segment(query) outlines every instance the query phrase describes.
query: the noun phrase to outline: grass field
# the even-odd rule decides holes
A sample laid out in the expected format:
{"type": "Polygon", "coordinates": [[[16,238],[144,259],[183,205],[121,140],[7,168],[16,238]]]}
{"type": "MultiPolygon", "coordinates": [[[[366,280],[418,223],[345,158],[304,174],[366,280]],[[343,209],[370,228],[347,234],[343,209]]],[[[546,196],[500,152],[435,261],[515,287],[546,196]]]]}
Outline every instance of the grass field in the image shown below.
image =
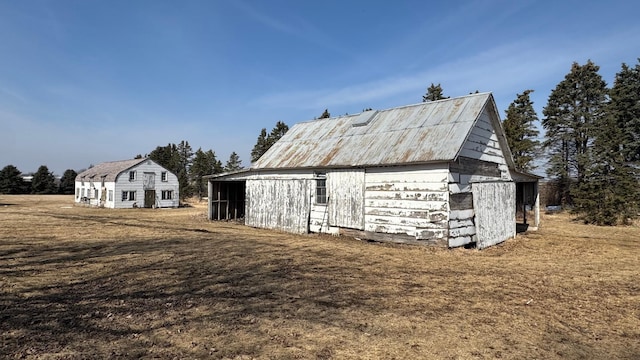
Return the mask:
{"type": "Polygon", "coordinates": [[[362,242],[348,238],[313,235],[300,236],[250,228],[232,223],[207,221],[205,205],[176,209],[98,209],[73,206],[73,197],[64,196],[0,196],[0,356],[9,359],[88,359],[92,358],[233,359],[495,359],[640,359],[640,227],[595,227],[573,222],[569,215],[544,215],[541,229],[485,250],[449,250],[362,242]]]}

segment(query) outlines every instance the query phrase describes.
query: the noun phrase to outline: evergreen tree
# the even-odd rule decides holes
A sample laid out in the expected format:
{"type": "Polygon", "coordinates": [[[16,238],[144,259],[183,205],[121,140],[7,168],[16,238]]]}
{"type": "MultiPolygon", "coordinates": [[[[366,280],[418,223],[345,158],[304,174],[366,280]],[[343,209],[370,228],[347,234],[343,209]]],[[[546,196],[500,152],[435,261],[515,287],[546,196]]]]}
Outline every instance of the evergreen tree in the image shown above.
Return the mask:
{"type": "Polygon", "coordinates": [[[330,118],[331,116],[329,112],[328,113],[328,109],[325,109],[323,113],[320,115],[319,119],[321,119],[330,118]]]}
{"type": "Polygon", "coordinates": [[[237,171],[242,169],[242,166],[241,161],[237,153],[233,152],[230,155],[229,159],[228,159],[224,168],[225,173],[226,172],[230,172],[237,171]]]}
{"type": "Polygon", "coordinates": [[[449,98],[443,95],[443,90],[440,84],[434,85],[432,82],[431,85],[428,87],[425,95],[423,95],[423,102],[435,101],[445,99],[449,98]]]}
{"type": "Polygon", "coordinates": [[[67,169],[61,178],[59,187],[58,192],[61,194],[74,194],[75,188],[75,179],[77,175],[75,171],[71,169],[67,169]]]}
{"type": "Polygon", "coordinates": [[[177,176],[180,188],[180,195],[181,199],[187,198],[193,194],[189,181],[189,168],[191,164],[193,153],[192,149],[188,142],[183,140],[178,145],[171,143],[166,146],[159,146],[149,153],[149,158],[153,160],[177,176]]]}
{"type": "Polygon", "coordinates": [[[258,160],[269,148],[268,143],[267,137],[266,128],[262,128],[259,136],[256,143],[253,148],[251,152],[251,161],[252,163],[258,160]]]}
{"type": "Polygon", "coordinates": [[[190,175],[195,195],[201,198],[207,194],[207,182],[203,180],[203,176],[215,174],[219,173],[223,171],[221,162],[216,158],[215,153],[211,150],[204,152],[200,147],[195,153],[190,170],[190,175]]]}
{"type": "Polygon", "coordinates": [[[575,201],[576,205],[575,210],[580,213],[585,222],[603,225],[614,225],[620,222],[625,223],[637,217],[640,210],[640,190],[638,190],[638,162],[640,155],[638,146],[640,131],[640,66],[633,69],[624,64],[620,72],[616,74],[614,85],[610,92],[610,101],[606,109],[606,115],[594,126],[595,140],[591,149],[592,161],[585,175],[585,181],[577,188],[575,201]]]}
{"type": "Polygon", "coordinates": [[[51,194],[56,193],[57,188],[55,182],[55,176],[49,171],[47,166],[43,165],[38,168],[37,172],[33,175],[32,184],[32,194],[51,194]]]}
{"type": "Polygon", "coordinates": [[[191,186],[189,179],[189,174],[190,168],[194,154],[192,149],[188,142],[183,140],[177,145],[178,157],[178,170],[176,174],[178,178],[180,186],[180,193],[182,198],[187,198],[193,195],[194,192],[191,186]]]}
{"type": "Polygon", "coordinates": [[[6,165],[0,172],[0,194],[23,194],[28,192],[26,183],[25,182],[20,171],[13,165],[6,165]]]}
{"type": "Polygon", "coordinates": [[[542,124],[546,131],[546,138],[544,145],[550,156],[547,174],[557,182],[560,193],[561,205],[572,205],[571,190],[575,184],[580,184],[584,179],[585,171],[591,160],[588,151],[593,142],[594,136],[594,126],[604,115],[604,109],[607,99],[607,91],[606,84],[598,73],[599,67],[589,60],[585,65],[572,64],[571,70],[550,94],[547,105],[543,110],[544,117],[542,124]]]}
{"type": "Polygon", "coordinates": [[[539,119],[533,107],[533,103],[530,99],[529,94],[534,90],[525,90],[522,94],[518,94],[516,100],[510,104],[506,112],[506,119],[502,122],[509,147],[513,155],[516,168],[525,171],[530,171],[534,168],[533,161],[535,156],[538,152],[539,143],[536,139],[539,133],[534,124],[539,119]]]}
{"type": "Polygon", "coordinates": [[[268,149],[269,148],[274,144],[288,132],[289,128],[284,122],[280,121],[278,121],[267,138],[268,149]]]}
{"type": "Polygon", "coordinates": [[[266,129],[267,128],[263,128],[251,153],[251,158],[253,162],[257,161],[264,153],[283,136],[285,135],[289,128],[284,122],[278,121],[274,127],[267,136],[266,129]]]}
{"type": "Polygon", "coordinates": [[[620,73],[616,74],[615,83],[610,93],[611,102],[607,112],[616,119],[616,126],[622,130],[622,136],[619,141],[622,145],[621,150],[624,156],[625,161],[629,163],[634,164],[637,169],[640,168],[640,58],[634,69],[623,63],[620,73]]]}

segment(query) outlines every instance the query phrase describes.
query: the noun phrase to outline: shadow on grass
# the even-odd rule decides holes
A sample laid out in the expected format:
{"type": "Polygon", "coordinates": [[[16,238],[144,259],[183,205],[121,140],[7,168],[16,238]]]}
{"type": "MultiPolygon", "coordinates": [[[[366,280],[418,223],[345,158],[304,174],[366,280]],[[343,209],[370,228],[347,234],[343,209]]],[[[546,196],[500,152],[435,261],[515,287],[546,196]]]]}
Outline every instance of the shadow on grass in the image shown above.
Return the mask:
{"type": "MultiPolygon", "coordinates": [[[[163,331],[174,333],[190,327],[228,342],[238,333],[253,334],[254,344],[245,343],[242,351],[252,348],[248,355],[258,356],[261,344],[257,339],[270,339],[259,324],[287,319],[364,331],[367,325],[349,320],[343,311],[356,308],[361,312],[380,312],[384,308],[380,305],[390,294],[384,291],[358,290],[357,281],[342,278],[325,262],[312,260],[326,258],[326,253],[306,251],[305,261],[295,261],[285,248],[277,243],[267,244],[244,238],[227,238],[213,239],[203,245],[202,240],[174,239],[143,241],[99,241],[25,246],[0,253],[0,278],[14,278],[21,291],[3,291],[0,295],[0,330],[2,337],[0,352],[18,357],[62,353],[76,354],[80,357],[132,357],[159,354],[163,356],[211,356],[213,346],[184,349],[174,343],[171,336],[158,336],[163,331]]],[[[230,349],[216,349],[216,356],[237,356],[239,350],[228,344],[230,349]]],[[[349,276],[360,277],[357,271],[349,276]]]]}

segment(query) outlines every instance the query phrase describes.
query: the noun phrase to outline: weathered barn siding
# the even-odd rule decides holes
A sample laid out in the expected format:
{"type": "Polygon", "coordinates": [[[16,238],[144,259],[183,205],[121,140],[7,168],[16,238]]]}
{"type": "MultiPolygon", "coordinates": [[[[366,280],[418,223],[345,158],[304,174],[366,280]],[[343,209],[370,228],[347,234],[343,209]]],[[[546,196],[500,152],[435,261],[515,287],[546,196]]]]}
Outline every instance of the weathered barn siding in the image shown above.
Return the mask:
{"type": "Polygon", "coordinates": [[[295,233],[307,233],[311,208],[312,181],[305,179],[262,179],[258,180],[246,180],[246,225],[261,228],[275,229],[295,233]]]}
{"type": "Polygon", "coordinates": [[[365,169],[350,169],[348,170],[333,170],[327,173],[328,214],[329,224],[331,226],[363,230],[365,221],[364,216],[365,169]]]}
{"type": "Polygon", "coordinates": [[[476,223],[477,241],[477,247],[480,249],[497,244],[515,236],[516,232],[515,213],[515,206],[509,206],[515,203],[515,183],[511,182],[492,182],[490,183],[477,183],[472,185],[472,189],[476,223]]]}
{"type": "Polygon", "coordinates": [[[463,146],[459,156],[463,156],[500,164],[506,164],[499,140],[493,126],[487,109],[485,109],[480,116],[463,146]]]}
{"type": "Polygon", "coordinates": [[[394,234],[405,234],[413,237],[417,240],[444,241],[448,235],[448,170],[446,165],[432,165],[391,167],[367,169],[365,179],[365,231],[394,234]]]}

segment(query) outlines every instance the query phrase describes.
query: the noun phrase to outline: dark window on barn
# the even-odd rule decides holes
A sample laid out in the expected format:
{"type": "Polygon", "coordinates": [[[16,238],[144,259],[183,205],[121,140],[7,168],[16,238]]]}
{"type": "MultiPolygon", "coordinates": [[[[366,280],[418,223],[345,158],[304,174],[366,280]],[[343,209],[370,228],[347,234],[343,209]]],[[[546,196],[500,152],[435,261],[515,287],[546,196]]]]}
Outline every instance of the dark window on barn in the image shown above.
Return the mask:
{"type": "Polygon", "coordinates": [[[167,172],[166,171],[162,171],[164,172],[161,172],[161,181],[163,182],[167,182],[168,180],[167,176],[167,172]]]}
{"type": "Polygon", "coordinates": [[[129,174],[129,181],[134,181],[136,177],[136,171],[130,171],[129,174]]]}
{"type": "Polygon", "coordinates": [[[171,190],[163,190],[161,194],[161,199],[164,200],[169,200],[173,199],[173,191],[171,190]]]}
{"type": "Polygon", "coordinates": [[[122,194],[122,201],[135,201],[136,193],[135,191],[123,191],[122,194]]]}
{"type": "Polygon", "coordinates": [[[327,204],[326,178],[324,174],[317,174],[316,183],[316,204],[327,204]]]}

